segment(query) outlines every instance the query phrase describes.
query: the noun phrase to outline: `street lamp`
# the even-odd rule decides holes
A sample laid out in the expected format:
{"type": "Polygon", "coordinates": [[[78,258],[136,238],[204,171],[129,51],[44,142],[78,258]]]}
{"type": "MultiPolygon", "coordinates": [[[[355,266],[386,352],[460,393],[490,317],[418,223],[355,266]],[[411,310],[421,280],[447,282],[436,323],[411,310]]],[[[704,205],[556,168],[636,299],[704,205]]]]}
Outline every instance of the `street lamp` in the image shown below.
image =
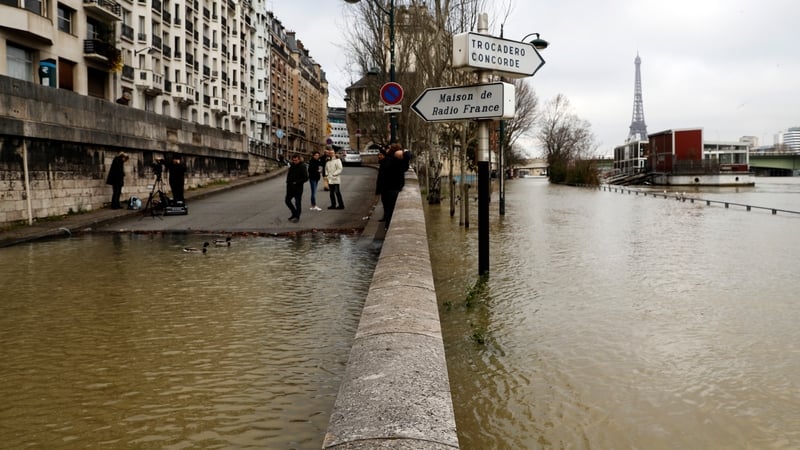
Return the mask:
{"type": "MultiPolygon", "coordinates": [[[[505,120],[501,120],[499,130],[499,145],[500,147],[498,164],[499,168],[499,215],[505,215],[505,172],[503,156],[504,148],[505,120]]],[[[545,50],[550,44],[545,40],[540,38],[540,33],[529,33],[519,41],[524,42],[530,37],[535,36],[535,38],[530,42],[536,50],[545,50]]],[[[502,37],[502,26],[501,28],[501,39],[502,37]]]]}
{"type": "Polygon", "coordinates": [[[535,39],[529,42],[538,50],[543,50],[547,48],[550,44],[545,40],[540,38],[540,33],[530,33],[521,39],[522,43],[528,38],[535,35],[535,39]]]}
{"type": "MultiPolygon", "coordinates": [[[[389,72],[390,82],[396,82],[395,59],[395,0],[388,0],[388,9],[376,0],[367,0],[388,16],[389,22],[390,56],[390,68],[389,72]]],[[[395,143],[397,140],[397,119],[395,113],[390,113],[390,143],[395,143]]],[[[358,4],[361,0],[343,0],[347,3],[352,4],[358,4]]]]}

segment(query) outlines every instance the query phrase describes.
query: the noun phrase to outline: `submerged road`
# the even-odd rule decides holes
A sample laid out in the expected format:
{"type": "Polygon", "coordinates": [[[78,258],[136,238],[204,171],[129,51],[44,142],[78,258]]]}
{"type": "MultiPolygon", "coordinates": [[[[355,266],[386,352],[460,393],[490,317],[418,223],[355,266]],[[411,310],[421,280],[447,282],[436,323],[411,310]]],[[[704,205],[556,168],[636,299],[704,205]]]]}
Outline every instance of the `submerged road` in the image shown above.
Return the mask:
{"type": "Polygon", "coordinates": [[[300,220],[296,223],[289,221],[290,211],[284,202],[285,192],[285,171],[264,181],[226,190],[203,198],[187,199],[189,214],[172,216],[154,216],[145,211],[101,227],[96,231],[115,232],[184,232],[218,234],[244,234],[267,235],[296,234],[314,231],[358,232],[366,226],[376,204],[375,188],[376,170],[371,167],[344,167],[341,189],[345,206],[344,210],[330,210],[329,192],[324,191],[320,183],[317,194],[317,205],[322,211],[310,211],[310,188],[308,183],[304,184],[303,207],[300,220]]]}
{"type": "MultiPolygon", "coordinates": [[[[0,231],[0,247],[43,239],[65,237],[86,232],[142,232],[275,235],[291,235],[319,231],[346,233],[368,233],[376,239],[383,239],[384,232],[378,217],[382,212],[378,198],[374,193],[377,170],[373,167],[348,167],[344,169],[341,188],[345,210],[328,210],[329,196],[320,183],[317,194],[317,202],[322,211],[310,211],[309,184],[304,185],[303,209],[300,221],[296,223],[288,221],[290,213],[284,202],[286,168],[271,173],[234,180],[229,183],[198,188],[185,192],[189,214],[181,216],[154,216],[146,211],[112,210],[108,208],[34,222],[34,225],[19,225],[0,231]]],[[[123,198],[130,195],[123,190],[123,198]]]]}

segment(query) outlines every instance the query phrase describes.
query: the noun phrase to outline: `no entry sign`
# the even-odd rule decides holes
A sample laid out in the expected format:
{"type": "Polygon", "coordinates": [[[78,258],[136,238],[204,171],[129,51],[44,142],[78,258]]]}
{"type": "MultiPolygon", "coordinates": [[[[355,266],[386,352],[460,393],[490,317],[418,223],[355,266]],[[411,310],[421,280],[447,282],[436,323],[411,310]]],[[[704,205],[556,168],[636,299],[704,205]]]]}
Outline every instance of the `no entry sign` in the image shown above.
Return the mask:
{"type": "Polygon", "coordinates": [[[387,105],[397,105],[402,101],[403,97],[403,89],[401,85],[395,82],[387,82],[381,87],[380,94],[382,101],[387,105]]]}

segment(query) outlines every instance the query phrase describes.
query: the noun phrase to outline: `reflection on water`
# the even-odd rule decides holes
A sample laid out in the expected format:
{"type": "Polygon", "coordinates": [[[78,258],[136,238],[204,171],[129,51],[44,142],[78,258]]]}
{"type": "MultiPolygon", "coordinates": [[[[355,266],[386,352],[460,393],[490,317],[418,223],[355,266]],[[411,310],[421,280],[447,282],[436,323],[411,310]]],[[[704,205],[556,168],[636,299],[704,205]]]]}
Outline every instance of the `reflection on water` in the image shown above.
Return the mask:
{"type": "MultiPolygon", "coordinates": [[[[800,438],[800,286],[796,273],[800,240],[800,217],[706,206],[669,200],[549,185],[543,179],[522,179],[507,183],[505,218],[499,218],[493,203],[491,238],[491,273],[487,286],[474,303],[466,303],[467,291],[477,278],[477,229],[461,230],[445,204],[427,209],[428,230],[461,448],[466,449],[507,448],[688,449],[797,448],[800,438]],[[475,336],[484,337],[485,345],[476,344],[475,336]]],[[[778,198],[789,209],[800,210],[800,179],[789,180],[786,189],[761,180],[747,195],[759,197],[758,205],[769,206],[778,198]]],[[[733,193],[703,193],[712,199],[733,193]]]]}
{"type": "Polygon", "coordinates": [[[87,237],[12,247],[0,251],[2,270],[0,312],[0,441],[5,448],[236,448],[303,449],[320,448],[377,257],[375,249],[360,247],[354,237],[307,236],[295,239],[240,239],[228,248],[211,247],[207,255],[183,253],[184,245],[202,245],[202,236],[157,237],[128,235],[87,237]]]}

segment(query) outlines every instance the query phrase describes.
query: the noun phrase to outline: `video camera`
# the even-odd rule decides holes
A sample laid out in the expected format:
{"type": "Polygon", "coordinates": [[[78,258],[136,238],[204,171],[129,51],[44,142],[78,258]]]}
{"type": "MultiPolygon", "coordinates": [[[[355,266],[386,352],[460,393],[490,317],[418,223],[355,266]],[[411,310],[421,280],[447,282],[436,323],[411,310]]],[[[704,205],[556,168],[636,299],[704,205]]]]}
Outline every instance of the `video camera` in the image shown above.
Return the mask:
{"type": "Polygon", "coordinates": [[[163,163],[164,163],[163,159],[158,158],[151,165],[154,175],[155,173],[156,178],[160,180],[163,172],[163,163]]]}

